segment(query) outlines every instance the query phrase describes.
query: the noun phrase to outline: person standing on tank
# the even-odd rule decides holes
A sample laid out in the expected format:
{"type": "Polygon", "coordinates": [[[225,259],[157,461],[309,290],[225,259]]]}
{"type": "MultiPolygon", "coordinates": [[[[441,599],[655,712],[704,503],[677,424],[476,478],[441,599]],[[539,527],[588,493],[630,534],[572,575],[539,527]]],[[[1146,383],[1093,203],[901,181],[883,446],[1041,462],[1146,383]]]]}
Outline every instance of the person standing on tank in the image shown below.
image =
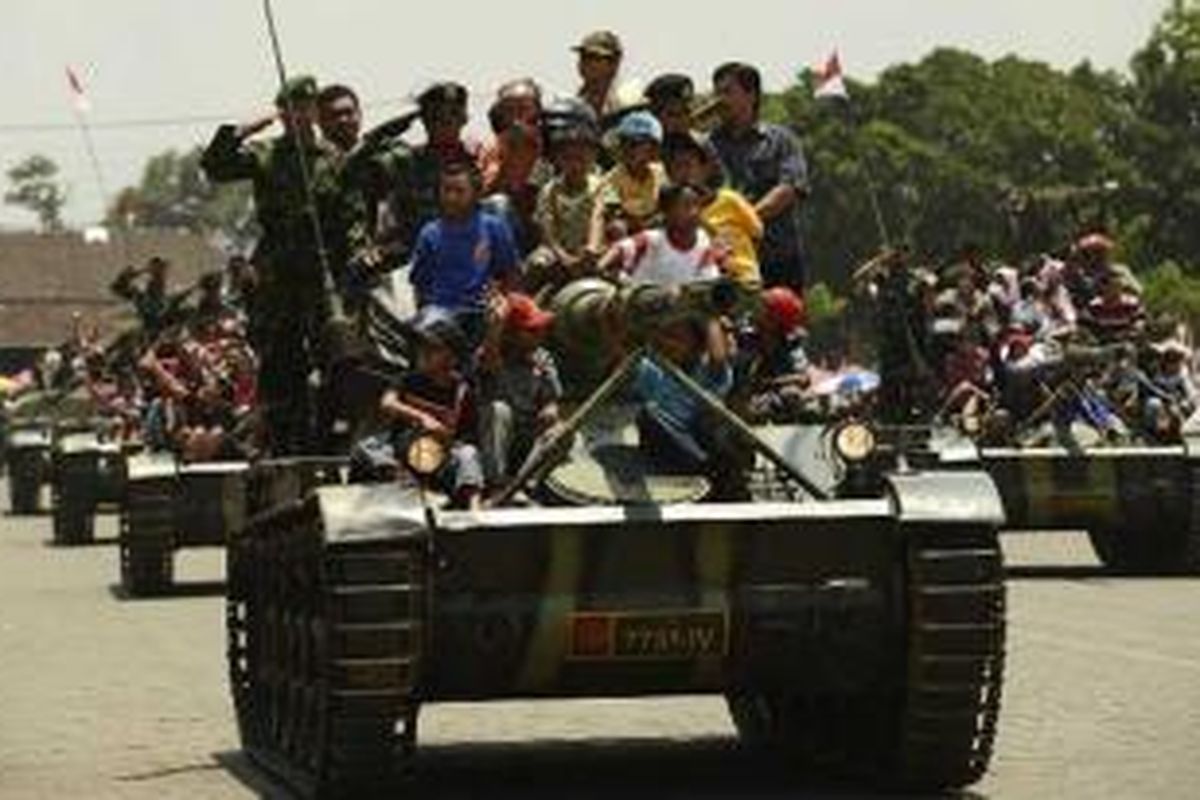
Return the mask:
{"type": "Polygon", "coordinates": [[[713,88],[720,101],[720,124],[710,137],[731,187],[750,200],[765,226],[760,252],[761,273],[765,287],[785,286],[803,294],[806,279],[802,232],[802,207],[809,190],[807,164],[797,137],[786,127],[761,121],[762,82],[760,72],[753,66],[736,61],[719,66],[713,75],[713,88]]]}
{"type": "Polygon", "coordinates": [[[260,351],[260,385],[269,451],[279,456],[312,453],[319,447],[309,377],[328,362],[333,322],[332,276],[327,273],[342,248],[337,239],[342,200],[338,177],[339,156],[331,145],[318,138],[316,131],[318,85],[310,75],[291,78],[277,95],[275,112],[250,123],[221,125],[204,152],[200,165],[213,183],[252,182],[256,212],[262,232],[251,259],[257,277],[252,325],[258,332],[255,343],[260,351]],[[283,134],[267,140],[252,139],[278,121],[283,125],[283,134]]]}

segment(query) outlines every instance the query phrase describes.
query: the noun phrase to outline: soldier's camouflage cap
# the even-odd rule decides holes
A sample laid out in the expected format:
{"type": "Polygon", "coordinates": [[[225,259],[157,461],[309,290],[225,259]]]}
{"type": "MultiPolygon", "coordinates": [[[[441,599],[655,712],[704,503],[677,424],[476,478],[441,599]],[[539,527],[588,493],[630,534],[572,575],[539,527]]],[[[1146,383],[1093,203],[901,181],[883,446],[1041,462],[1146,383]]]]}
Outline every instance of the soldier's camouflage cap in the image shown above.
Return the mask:
{"type": "Polygon", "coordinates": [[[317,99],[319,88],[316,78],[310,75],[298,75],[288,79],[278,92],[275,99],[276,106],[283,109],[290,103],[313,101],[317,99]]]}
{"type": "Polygon", "coordinates": [[[612,31],[603,30],[590,33],[583,38],[580,43],[573,48],[577,53],[595,55],[608,58],[620,58],[623,54],[622,44],[618,36],[612,31]]]}

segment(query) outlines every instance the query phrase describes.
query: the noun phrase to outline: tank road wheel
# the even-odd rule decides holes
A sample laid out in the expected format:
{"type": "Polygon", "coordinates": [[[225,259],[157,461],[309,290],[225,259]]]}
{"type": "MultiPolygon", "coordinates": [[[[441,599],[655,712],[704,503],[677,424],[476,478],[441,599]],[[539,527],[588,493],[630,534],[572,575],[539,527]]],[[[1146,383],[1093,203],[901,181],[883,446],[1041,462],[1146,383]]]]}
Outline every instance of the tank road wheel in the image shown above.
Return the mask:
{"type": "Polygon", "coordinates": [[[65,468],[55,478],[52,488],[53,510],[53,540],[56,545],[80,545],[94,542],[94,515],[84,487],[79,479],[71,474],[65,468]]]}
{"type": "Polygon", "coordinates": [[[1001,698],[1005,652],[1005,591],[1002,556],[996,531],[986,528],[964,529],[945,526],[913,531],[909,534],[907,566],[907,656],[906,685],[900,711],[900,732],[893,773],[908,789],[939,790],[967,786],[983,776],[992,755],[1001,698]]]}
{"type": "Polygon", "coordinates": [[[982,776],[990,759],[998,717],[1004,658],[1004,592],[1002,560],[996,533],[989,529],[933,528],[908,532],[903,588],[906,611],[903,654],[894,671],[903,678],[892,691],[851,695],[794,695],[786,698],[752,691],[728,697],[730,714],[741,739],[749,746],[769,749],[808,770],[860,779],[868,773],[890,784],[916,790],[937,791],[970,785],[982,776]]]}
{"type": "Polygon", "coordinates": [[[320,798],[363,796],[386,786],[398,764],[415,750],[417,706],[414,690],[420,651],[423,596],[421,548],[400,543],[340,550],[322,541],[316,500],[258,517],[246,532],[230,542],[227,623],[231,689],[243,747],[257,761],[306,796],[320,798]]]}
{"type": "Polygon", "coordinates": [[[175,481],[131,481],[127,488],[126,500],[122,515],[119,545],[122,588],[132,597],[158,596],[169,592],[174,582],[174,543],[176,502],[175,481]]]}
{"type": "Polygon", "coordinates": [[[16,515],[32,515],[38,512],[42,465],[41,453],[35,451],[18,451],[9,454],[9,473],[10,507],[12,513],[16,515]]]}

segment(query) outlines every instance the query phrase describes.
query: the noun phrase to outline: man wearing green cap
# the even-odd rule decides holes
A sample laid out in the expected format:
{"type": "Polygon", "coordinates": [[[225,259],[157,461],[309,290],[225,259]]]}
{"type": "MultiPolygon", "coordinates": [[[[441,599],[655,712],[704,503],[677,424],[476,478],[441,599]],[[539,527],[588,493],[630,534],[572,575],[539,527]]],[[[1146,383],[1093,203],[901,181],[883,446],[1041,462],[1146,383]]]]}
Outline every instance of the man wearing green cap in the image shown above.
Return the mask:
{"type": "Polygon", "coordinates": [[[439,185],[443,166],[452,163],[467,163],[479,167],[480,147],[462,137],[468,119],[468,90],[458,83],[442,82],[430,86],[416,98],[417,112],[403,115],[380,126],[364,137],[364,146],[351,157],[348,172],[349,179],[371,205],[386,206],[388,223],[374,234],[374,242],[381,252],[381,258],[392,264],[404,264],[409,260],[417,235],[425,224],[439,217],[439,185]],[[411,147],[400,138],[418,118],[426,134],[426,143],[411,147]]]}
{"type": "Polygon", "coordinates": [[[597,31],[587,35],[573,48],[578,56],[578,72],[582,82],[578,97],[589,104],[600,121],[620,110],[615,91],[617,78],[623,57],[623,48],[619,37],[611,31],[597,31]]]}
{"type": "Polygon", "coordinates": [[[289,79],[276,96],[276,112],[246,125],[221,125],[203,155],[201,164],[210,182],[252,181],[257,219],[263,232],[251,257],[257,276],[256,308],[258,319],[251,321],[260,360],[259,385],[264,405],[269,450],[280,455],[310,452],[317,448],[314,408],[308,378],[314,369],[325,366],[331,355],[333,265],[344,263],[344,200],[338,184],[338,157],[335,150],[316,136],[318,86],[314,77],[300,76],[289,79]],[[250,141],[253,137],[279,120],[284,133],[269,140],[250,141]]]}

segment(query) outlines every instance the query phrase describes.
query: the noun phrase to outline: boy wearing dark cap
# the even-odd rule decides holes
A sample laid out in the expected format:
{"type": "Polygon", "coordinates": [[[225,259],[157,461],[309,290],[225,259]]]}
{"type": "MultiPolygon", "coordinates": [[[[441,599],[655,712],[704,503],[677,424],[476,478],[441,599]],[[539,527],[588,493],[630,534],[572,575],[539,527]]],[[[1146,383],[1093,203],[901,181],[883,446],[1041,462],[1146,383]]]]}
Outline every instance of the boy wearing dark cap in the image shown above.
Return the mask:
{"type": "Polygon", "coordinates": [[[486,474],[490,485],[497,486],[510,477],[530,453],[537,438],[559,420],[558,405],[563,392],[554,358],[544,345],[554,320],[553,314],[540,308],[532,297],[518,293],[497,296],[489,309],[489,328],[480,354],[478,374],[481,400],[481,442],[486,474]]]}
{"type": "Polygon", "coordinates": [[[454,505],[461,508],[477,507],[483,485],[483,473],[478,450],[474,444],[476,425],[476,408],[470,385],[459,368],[466,349],[464,336],[451,316],[439,310],[431,309],[420,313],[412,326],[416,339],[415,368],[403,375],[395,386],[386,392],[381,401],[381,413],[395,428],[396,451],[402,458],[413,440],[422,436],[432,436],[444,446],[449,456],[445,465],[434,478],[440,489],[449,495],[454,505]]]}
{"type": "Polygon", "coordinates": [[[526,279],[530,290],[552,293],[570,281],[586,275],[594,266],[597,253],[589,247],[593,222],[603,183],[595,169],[597,150],[597,129],[592,119],[568,120],[549,129],[547,135],[550,152],[556,171],[556,176],[542,188],[538,198],[535,220],[541,232],[542,244],[528,259],[526,279]]]}

